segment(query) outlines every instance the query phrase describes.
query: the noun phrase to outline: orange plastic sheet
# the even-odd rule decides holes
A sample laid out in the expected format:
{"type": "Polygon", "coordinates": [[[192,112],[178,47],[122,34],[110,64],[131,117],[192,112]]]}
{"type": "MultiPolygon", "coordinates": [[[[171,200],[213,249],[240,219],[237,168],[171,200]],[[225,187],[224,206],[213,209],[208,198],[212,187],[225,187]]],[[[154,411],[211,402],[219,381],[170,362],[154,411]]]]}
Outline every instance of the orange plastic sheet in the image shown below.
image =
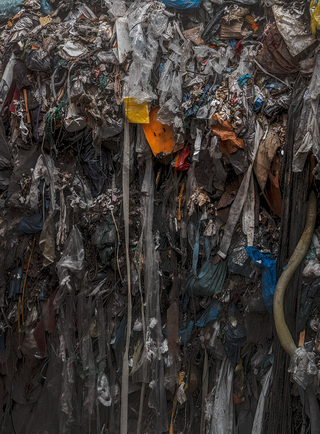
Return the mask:
{"type": "Polygon", "coordinates": [[[180,145],[176,144],[174,133],[172,125],[163,124],[156,119],[157,114],[159,110],[158,106],[151,109],[149,115],[149,123],[142,125],[147,140],[155,157],[162,159],[173,152],[176,152],[183,148],[183,144],[180,145]]]}
{"type": "Polygon", "coordinates": [[[229,158],[230,154],[234,153],[239,149],[244,149],[244,143],[242,139],[237,136],[233,129],[231,125],[228,121],[220,121],[218,115],[212,115],[212,119],[217,122],[212,126],[212,130],[215,135],[219,137],[220,141],[220,151],[229,158]]]}

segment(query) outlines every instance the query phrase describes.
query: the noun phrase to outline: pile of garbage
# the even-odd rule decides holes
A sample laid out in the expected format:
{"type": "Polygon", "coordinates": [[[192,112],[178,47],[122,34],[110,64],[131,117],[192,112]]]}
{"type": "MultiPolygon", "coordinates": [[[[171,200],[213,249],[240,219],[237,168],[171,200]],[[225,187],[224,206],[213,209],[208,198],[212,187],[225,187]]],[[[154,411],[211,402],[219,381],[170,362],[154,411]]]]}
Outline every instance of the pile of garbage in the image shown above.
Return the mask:
{"type": "MultiPolygon", "coordinates": [[[[313,240],[304,241],[305,253],[299,263],[292,257],[300,285],[299,294],[290,307],[296,309],[288,331],[294,342],[290,366],[291,378],[289,399],[293,415],[288,432],[318,432],[320,345],[320,242],[319,221],[310,226],[305,203],[311,191],[315,201],[319,190],[320,168],[319,96],[320,60],[319,48],[320,8],[318,1],[224,0],[90,0],[2,0],[0,7],[0,261],[2,272],[0,276],[0,423],[5,433],[225,433],[266,433],[273,422],[271,391],[277,367],[276,346],[286,325],[278,316],[283,306],[272,305],[280,273],[291,271],[289,247],[282,264],[291,180],[305,174],[302,221],[313,240]]],[[[291,231],[296,231],[293,217],[291,231]]]]}

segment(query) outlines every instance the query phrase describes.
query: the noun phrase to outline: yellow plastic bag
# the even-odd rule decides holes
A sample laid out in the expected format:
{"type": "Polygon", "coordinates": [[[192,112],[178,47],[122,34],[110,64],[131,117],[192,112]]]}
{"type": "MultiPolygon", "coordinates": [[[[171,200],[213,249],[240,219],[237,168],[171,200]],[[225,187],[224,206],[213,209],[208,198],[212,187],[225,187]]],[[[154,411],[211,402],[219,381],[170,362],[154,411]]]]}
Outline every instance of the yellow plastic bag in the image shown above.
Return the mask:
{"type": "Polygon", "coordinates": [[[311,25],[311,29],[313,34],[315,34],[317,28],[320,28],[320,2],[315,0],[312,0],[310,4],[311,25]]]}
{"type": "Polygon", "coordinates": [[[148,102],[139,103],[135,101],[135,99],[131,97],[126,97],[125,99],[124,97],[125,110],[126,116],[129,123],[135,123],[148,124],[149,122],[149,117],[148,102]]]}

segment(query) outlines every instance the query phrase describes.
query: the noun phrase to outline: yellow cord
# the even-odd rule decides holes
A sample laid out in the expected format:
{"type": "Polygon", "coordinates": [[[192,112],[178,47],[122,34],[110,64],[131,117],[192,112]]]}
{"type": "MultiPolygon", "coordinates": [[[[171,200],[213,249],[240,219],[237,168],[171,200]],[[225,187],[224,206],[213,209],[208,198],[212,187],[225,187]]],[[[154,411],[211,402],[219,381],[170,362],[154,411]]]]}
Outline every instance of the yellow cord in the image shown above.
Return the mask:
{"type": "MultiPolygon", "coordinates": [[[[179,380],[178,387],[176,391],[173,403],[173,408],[172,412],[170,425],[169,434],[174,434],[174,429],[173,424],[174,426],[174,416],[176,411],[178,399],[178,395],[177,397],[179,387],[182,383],[184,378],[184,374],[183,372],[179,372],[179,380]]],[[[187,388],[186,386],[185,389],[187,388]]]]}

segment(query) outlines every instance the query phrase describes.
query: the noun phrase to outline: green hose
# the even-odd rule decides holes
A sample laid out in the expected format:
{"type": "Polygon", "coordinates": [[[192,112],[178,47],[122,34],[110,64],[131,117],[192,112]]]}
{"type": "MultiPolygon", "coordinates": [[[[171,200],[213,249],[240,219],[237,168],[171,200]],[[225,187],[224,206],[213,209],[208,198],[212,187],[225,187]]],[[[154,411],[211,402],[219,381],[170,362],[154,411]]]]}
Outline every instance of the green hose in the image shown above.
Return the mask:
{"type": "Polygon", "coordinates": [[[305,257],[308,251],[314,231],[316,219],[317,205],[316,196],[312,191],[309,198],[305,228],[297,245],[287,265],[281,275],[276,286],[273,301],[273,311],[276,330],[281,344],[284,350],[292,357],[297,348],[285,320],[283,307],[284,297],[287,286],[295,271],[305,257]]]}

